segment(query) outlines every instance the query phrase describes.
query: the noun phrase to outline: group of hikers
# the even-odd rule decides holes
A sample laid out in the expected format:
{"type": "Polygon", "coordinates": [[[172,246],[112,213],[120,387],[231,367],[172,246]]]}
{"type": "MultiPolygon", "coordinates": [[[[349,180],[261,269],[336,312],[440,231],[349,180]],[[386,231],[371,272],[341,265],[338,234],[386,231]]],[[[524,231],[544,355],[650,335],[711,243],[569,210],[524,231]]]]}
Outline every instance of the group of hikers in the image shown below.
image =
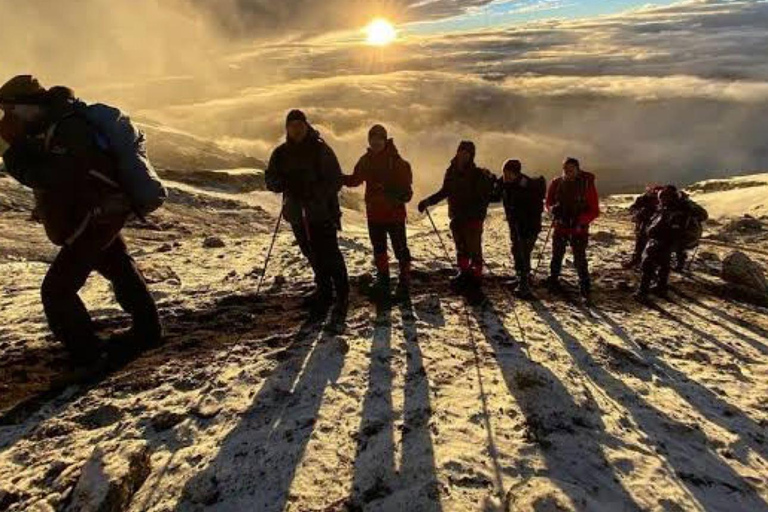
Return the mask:
{"type": "MultiPolygon", "coordinates": [[[[132,329],[118,335],[140,350],[161,344],[162,328],[158,310],[141,273],[127,249],[121,231],[130,217],[143,218],[164,203],[166,193],[148,161],[143,134],[119,110],[103,105],[85,105],[67,87],[44,88],[35,77],[21,74],[0,87],[0,138],[6,143],[3,156],[6,172],[35,192],[35,211],[52,242],[61,247],[42,284],[42,302],[51,329],[78,363],[88,363],[98,359],[105,344],[98,338],[89,315],[78,293],[94,270],[110,281],[120,306],[133,317],[132,329]]],[[[365,185],[365,202],[376,277],[372,291],[389,296],[391,283],[388,249],[390,243],[399,266],[396,294],[408,294],[412,281],[412,257],[408,246],[406,205],[413,199],[413,172],[382,125],[373,125],[368,134],[368,148],[350,175],[345,175],[333,151],[300,110],[292,110],[286,118],[286,141],[274,150],[265,173],[266,189],[284,195],[281,216],[290,224],[297,243],[312,268],[316,287],[303,305],[324,318],[330,312],[329,326],[343,327],[349,307],[350,283],[338,238],[342,214],[339,199],[341,188],[365,185]]],[[[490,203],[501,202],[507,218],[516,275],[514,290],[521,299],[532,299],[532,254],[541,234],[544,209],[551,214],[552,255],[546,285],[553,292],[562,290],[561,273],[567,248],[571,248],[582,300],[590,302],[591,282],[587,254],[590,225],[600,216],[600,207],[594,175],[583,170],[576,158],[566,158],[561,174],[547,186],[546,179],[527,177],[519,160],[506,161],[501,178],[476,164],[476,146],[470,141],[461,141],[447,169],[440,190],[418,202],[418,210],[431,218],[429,208],[447,200],[458,270],[450,285],[458,292],[470,293],[481,288],[484,271],[483,230],[490,203]]],[[[677,255],[677,268],[685,266],[685,251],[697,243],[706,212],[673,186],[650,188],[631,208],[637,228],[637,245],[627,268],[640,265],[643,274],[636,298],[644,301],[649,293],[666,294],[673,255],[677,255]]]]}

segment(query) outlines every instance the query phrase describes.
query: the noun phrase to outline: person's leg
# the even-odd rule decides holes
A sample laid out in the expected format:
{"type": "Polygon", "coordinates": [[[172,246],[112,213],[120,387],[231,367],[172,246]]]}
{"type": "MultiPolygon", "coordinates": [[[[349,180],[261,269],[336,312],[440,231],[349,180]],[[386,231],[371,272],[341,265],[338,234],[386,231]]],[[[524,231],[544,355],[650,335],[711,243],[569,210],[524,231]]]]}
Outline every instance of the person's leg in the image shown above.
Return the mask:
{"type": "Polygon", "coordinates": [[[658,268],[657,276],[658,274],[656,293],[662,296],[666,295],[669,283],[669,278],[671,270],[672,248],[667,246],[661,246],[660,245],[657,258],[658,268]]]}
{"type": "Polygon", "coordinates": [[[395,255],[399,263],[400,271],[400,283],[406,285],[410,284],[410,274],[412,257],[408,246],[407,235],[407,229],[405,221],[391,224],[389,227],[389,234],[395,255]]]}
{"type": "Polygon", "coordinates": [[[680,248],[675,251],[676,260],[675,265],[675,270],[678,272],[684,272],[686,264],[688,259],[688,253],[684,248],[680,248]]]}
{"type": "Polygon", "coordinates": [[[379,223],[373,223],[369,221],[368,226],[369,236],[373,248],[374,262],[377,273],[377,278],[381,281],[389,278],[389,264],[387,240],[388,229],[388,225],[379,223]]]}
{"type": "Polygon", "coordinates": [[[589,271],[589,267],[587,255],[588,239],[589,241],[588,235],[571,236],[571,246],[574,258],[574,264],[578,274],[580,290],[583,294],[588,295],[591,291],[591,280],[589,271]]]}
{"type": "Polygon", "coordinates": [[[550,282],[554,283],[558,280],[561,274],[563,261],[564,259],[568,243],[568,236],[556,232],[553,234],[552,249],[552,257],[550,265],[550,282]]]}
{"type": "Polygon", "coordinates": [[[484,269],[483,246],[482,242],[483,234],[483,223],[481,221],[468,223],[466,236],[468,245],[468,250],[471,262],[470,272],[473,277],[478,280],[482,278],[484,269]]]}
{"type": "Polygon", "coordinates": [[[450,225],[456,248],[457,263],[460,273],[464,274],[468,272],[470,267],[470,255],[466,235],[466,227],[465,223],[454,221],[452,221],[450,225]]]}
{"type": "Polygon", "coordinates": [[[101,250],[98,244],[89,239],[82,237],[73,245],[62,248],[47,272],[41,287],[41,296],[44,309],[49,325],[56,339],[65,345],[76,359],[85,359],[94,354],[94,345],[100,341],[95,334],[90,316],[78,293],[95,267],[100,258],[101,250]]]}
{"type": "Polygon", "coordinates": [[[533,235],[525,238],[519,238],[517,243],[518,247],[518,255],[519,263],[518,267],[519,285],[518,291],[522,296],[526,297],[530,295],[530,276],[532,267],[531,262],[532,255],[537,239],[537,235],[533,235]]]}
{"type": "Polygon", "coordinates": [[[314,280],[317,287],[314,294],[315,298],[327,300],[332,294],[332,283],[328,276],[323,273],[320,268],[319,260],[313,252],[310,238],[309,229],[302,223],[291,224],[296,241],[302,253],[309,262],[314,274],[314,280]]]}
{"type": "Polygon", "coordinates": [[[349,292],[349,285],[346,264],[340,249],[338,239],[338,230],[336,225],[332,223],[314,225],[310,227],[310,236],[312,252],[317,255],[318,268],[324,279],[332,282],[336,295],[337,302],[348,300],[349,292]]]}
{"type": "Polygon", "coordinates": [[[118,236],[103,252],[100,259],[95,268],[104,277],[111,282],[117,300],[123,309],[132,316],[133,322],[132,332],[137,343],[147,346],[157,345],[162,339],[162,327],[156,304],[148,288],[143,275],[128,252],[127,247],[122,236],[118,236]]]}
{"type": "Polygon", "coordinates": [[[641,265],[641,269],[642,273],[639,288],[635,294],[635,297],[642,299],[646,298],[650,290],[651,285],[658,269],[657,258],[657,251],[654,243],[649,243],[646,247],[643,253],[641,265]]]}

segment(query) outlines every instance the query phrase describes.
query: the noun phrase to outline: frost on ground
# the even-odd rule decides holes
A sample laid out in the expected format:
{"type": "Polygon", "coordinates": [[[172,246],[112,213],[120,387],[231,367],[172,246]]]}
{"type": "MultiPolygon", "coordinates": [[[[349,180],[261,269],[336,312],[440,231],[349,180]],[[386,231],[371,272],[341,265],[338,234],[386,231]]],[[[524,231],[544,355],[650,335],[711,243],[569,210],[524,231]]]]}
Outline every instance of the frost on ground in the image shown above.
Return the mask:
{"type": "MultiPolygon", "coordinates": [[[[279,201],[257,192],[239,195],[173,184],[171,204],[155,219],[156,228],[136,226],[127,231],[135,256],[147,275],[167,325],[167,344],[105,374],[80,373],[69,367],[60,347],[49,339],[37,290],[53,252],[29,216],[29,197],[6,178],[0,178],[0,510],[197,511],[432,511],[679,510],[766,511],[768,501],[768,310],[733,294],[717,275],[727,255],[737,248],[766,269],[768,242],[766,220],[753,216],[764,228],[723,232],[732,217],[726,210],[711,227],[690,277],[675,276],[672,299],[646,308],[628,298],[639,276],[618,270],[631,245],[631,227],[613,199],[596,227],[590,256],[596,282],[595,308],[584,309],[539,289],[540,303],[514,302],[507,291],[510,266],[506,227],[500,210],[492,211],[485,237],[490,269],[484,306],[469,307],[447,288],[448,265],[426,221],[414,217],[410,231],[417,272],[411,301],[377,306],[355,292],[346,334],[333,337],[306,319],[298,303],[311,284],[307,267],[284,228],[260,298],[254,295],[279,201]]],[[[347,213],[342,245],[353,277],[371,271],[363,217],[347,213]]],[[[104,281],[93,277],[83,294],[104,333],[126,325],[104,281]]],[[[751,202],[755,187],[716,185],[699,190],[712,205],[725,204],[717,194],[748,193],[751,202]]],[[[437,211],[436,221],[446,229],[445,211],[437,211]]]]}

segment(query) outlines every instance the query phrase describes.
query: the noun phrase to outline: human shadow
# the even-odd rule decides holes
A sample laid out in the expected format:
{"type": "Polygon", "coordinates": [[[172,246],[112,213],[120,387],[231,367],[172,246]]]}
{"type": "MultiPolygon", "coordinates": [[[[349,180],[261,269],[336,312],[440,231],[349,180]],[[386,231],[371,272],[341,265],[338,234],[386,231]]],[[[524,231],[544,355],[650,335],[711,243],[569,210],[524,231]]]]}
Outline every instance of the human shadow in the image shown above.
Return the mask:
{"type": "Polygon", "coordinates": [[[685,309],[695,316],[699,318],[715,324],[751,346],[765,355],[768,355],[768,331],[758,326],[711,306],[688,294],[677,288],[671,290],[682,299],[691,303],[706,311],[709,316],[707,316],[678,301],[674,302],[679,306],[685,309]],[[752,334],[751,336],[746,335],[731,327],[729,323],[738,326],[752,334]],[[753,336],[759,336],[766,341],[761,341],[752,337],[753,336]],[[713,316],[721,320],[716,320],[713,316]]]}
{"type": "Polygon", "coordinates": [[[370,503],[386,497],[393,492],[397,478],[395,464],[393,392],[393,373],[391,368],[392,350],[391,344],[392,332],[391,306],[388,302],[380,301],[376,303],[376,314],[370,354],[370,361],[367,391],[363,403],[360,425],[357,432],[357,445],[355,459],[352,492],[348,508],[361,510],[370,503]]]}
{"type": "Polygon", "coordinates": [[[708,446],[707,439],[699,429],[682,423],[654,407],[637,392],[607,371],[557,319],[543,303],[534,303],[532,306],[538,315],[549,327],[570,354],[577,367],[605,391],[610,399],[624,408],[654,446],[656,452],[662,455],[674,471],[676,476],[705,510],[733,510],[768,511],[768,506],[752,486],[739,475],[708,446]]]}
{"type": "Polygon", "coordinates": [[[337,379],[342,368],[344,356],[334,335],[322,334],[322,322],[315,320],[306,321],[286,351],[285,357],[264,383],[238,425],[221,441],[219,452],[206,468],[187,482],[176,510],[196,510],[201,505],[214,505],[234,510],[280,511],[285,507],[296,470],[311,436],[327,385],[337,379]],[[201,494],[200,489],[211,490],[201,494]]]}
{"type": "Polygon", "coordinates": [[[701,413],[705,418],[738,436],[739,440],[732,452],[733,456],[739,455],[742,462],[746,460],[746,449],[751,449],[768,461],[768,449],[765,445],[766,439],[764,428],[742,411],[725,401],[707,387],[690,378],[686,374],[663,360],[657,351],[647,345],[638,344],[631,335],[605,312],[594,309],[595,314],[614,335],[628,345],[640,351],[662,384],[674,390],[701,413]]]}
{"type": "Polygon", "coordinates": [[[405,297],[399,304],[406,351],[406,370],[404,390],[404,409],[400,479],[402,484],[418,482],[419,492],[410,495],[408,502],[409,510],[418,511],[441,511],[440,486],[436,470],[435,454],[430,425],[432,410],[429,380],[425,369],[416,320],[416,315],[410,297],[405,297]]]}
{"type": "MultiPolygon", "coordinates": [[[[507,388],[523,412],[526,424],[526,438],[538,445],[546,464],[546,476],[573,501],[589,509],[588,502],[619,511],[640,509],[632,496],[620,483],[620,476],[608,462],[603,451],[604,447],[618,447],[622,442],[607,433],[597,405],[590,396],[586,404],[578,404],[560,379],[547,367],[531,360],[522,349],[518,341],[510,334],[495,307],[486,300],[483,305],[473,306],[472,312],[492,349],[507,388]],[[574,440],[578,440],[578,451],[574,457],[574,440]]],[[[539,476],[531,469],[519,475],[523,480],[539,476]]]]}

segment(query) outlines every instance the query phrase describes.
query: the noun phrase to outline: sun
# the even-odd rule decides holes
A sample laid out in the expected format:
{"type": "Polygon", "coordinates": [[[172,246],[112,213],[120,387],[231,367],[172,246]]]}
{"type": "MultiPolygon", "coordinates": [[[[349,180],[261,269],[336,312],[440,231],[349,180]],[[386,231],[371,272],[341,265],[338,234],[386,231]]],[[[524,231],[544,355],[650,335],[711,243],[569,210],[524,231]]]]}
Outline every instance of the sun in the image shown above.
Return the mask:
{"type": "Polygon", "coordinates": [[[381,18],[373,20],[365,29],[365,32],[367,36],[367,43],[374,46],[386,46],[394,42],[397,38],[397,32],[393,24],[386,20],[381,18]]]}

